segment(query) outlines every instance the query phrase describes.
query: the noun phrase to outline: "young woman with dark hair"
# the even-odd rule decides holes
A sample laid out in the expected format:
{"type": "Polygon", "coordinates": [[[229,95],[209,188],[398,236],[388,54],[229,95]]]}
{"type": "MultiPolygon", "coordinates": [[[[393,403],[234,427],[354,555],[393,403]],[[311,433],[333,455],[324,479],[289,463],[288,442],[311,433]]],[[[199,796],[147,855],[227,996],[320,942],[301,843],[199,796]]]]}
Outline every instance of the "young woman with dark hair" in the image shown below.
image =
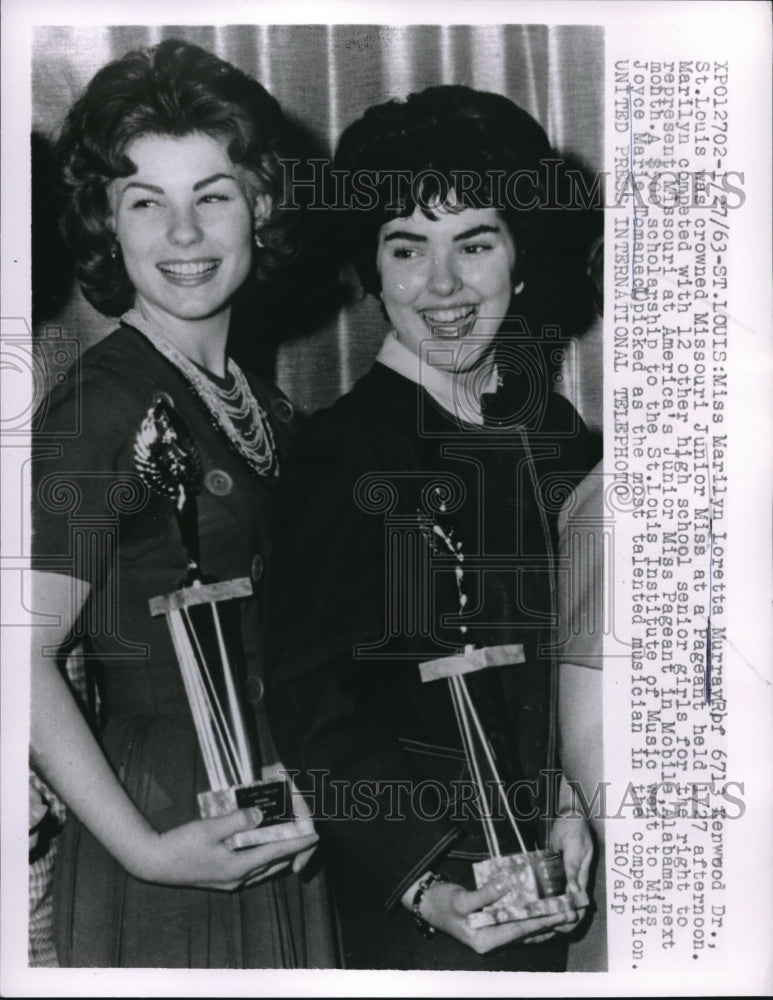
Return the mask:
{"type": "Polygon", "coordinates": [[[227,353],[231,302],[245,282],[266,276],[291,250],[278,204],[281,192],[276,151],[282,125],[278,103],[255,81],[207,51],[172,39],[147,51],[131,53],[99,70],[68,116],[59,145],[66,202],[64,225],[85,297],[106,315],[121,316],[120,327],[84,355],[77,370],[45,400],[35,444],[33,470],[33,596],[42,624],[33,632],[31,760],[70,809],[56,865],[55,918],[59,963],[68,966],[192,967],[285,967],[330,964],[326,926],[303,915],[312,901],[296,877],[317,841],[315,833],[235,851],[232,838],[256,825],[249,808],[218,819],[196,819],[196,795],[206,788],[204,765],[174,648],[163,617],[151,617],[148,599],[180,589],[194,548],[203,572],[221,581],[251,577],[253,595],[241,599],[228,641],[241,640],[250,699],[262,701],[263,628],[277,478],[293,432],[293,407],[274,387],[241,371],[227,353]],[[162,460],[195,466],[199,492],[192,531],[185,545],[173,497],[155,492],[147,483],[147,430],[160,407],[176,433],[162,460]],[[79,639],[97,698],[84,716],[58,668],[79,639]]]}
{"type": "MultiPolygon", "coordinates": [[[[581,917],[575,911],[475,928],[466,918],[507,891],[497,882],[473,889],[471,863],[486,854],[451,698],[444,682],[422,683],[418,664],[474,647],[508,646],[521,651],[511,665],[468,674],[468,683],[507,789],[516,791],[524,836],[531,846],[562,848],[570,887],[584,889],[592,849],[586,823],[560,816],[550,824],[549,784],[559,777],[555,755],[555,661],[550,652],[555,606],[556,499],[588,469],[586,432],[570,402],[553,392],[540,327],[530,329],[536,305],[551,305],[535,262],[546,259],[550,176],[555,157],[541,127],[503,96],[448,85],[372,108],[341,136],[335,162],[352,200],[341,224],[345,244],[368,292],[378,295],[392,327],[371,370],[331,408],[312,416],[299,439],[283,480],[269,631],[270,707],[285,761],[303,771],[329,858],[340,916],[345,963],[356,968],[561,970],[565,962],[565,934],[581,917]]],[[[503,846],[519,849],[502,815],[495,821],[503,846]]],[[[562,316],[560,303],[540,319],[558,325],[562,316]]]]}

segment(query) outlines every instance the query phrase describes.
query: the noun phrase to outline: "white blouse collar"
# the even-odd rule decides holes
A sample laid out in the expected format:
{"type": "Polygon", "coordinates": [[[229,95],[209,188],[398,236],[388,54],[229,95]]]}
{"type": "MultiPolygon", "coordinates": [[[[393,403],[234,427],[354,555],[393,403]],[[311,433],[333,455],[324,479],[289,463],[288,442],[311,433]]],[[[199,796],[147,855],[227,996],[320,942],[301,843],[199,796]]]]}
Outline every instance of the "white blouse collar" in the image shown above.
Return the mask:
{"type": "Polygon", "coordinates": [[[480,394],[495,391],[497,384],[497,374],[495,366],[486,385],[478,387],[477,382],[479,375],[474,369],[462,375],[455,375],[426,363],[399,340],[394,330],[387,334],[376,360],[380,363],[425,389],[434,400],[446,411],[460,421],[481,426],[484,422],[481,411],[480,394]],[[469,380],[472,391],[465,391],[465,377],[469,380]]]}

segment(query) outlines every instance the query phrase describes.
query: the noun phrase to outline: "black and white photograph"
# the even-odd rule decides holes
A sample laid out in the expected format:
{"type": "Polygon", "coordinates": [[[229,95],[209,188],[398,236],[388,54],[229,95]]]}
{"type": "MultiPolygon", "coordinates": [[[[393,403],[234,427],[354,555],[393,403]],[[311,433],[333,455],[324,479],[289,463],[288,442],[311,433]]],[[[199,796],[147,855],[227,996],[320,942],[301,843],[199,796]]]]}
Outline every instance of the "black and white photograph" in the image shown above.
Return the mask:
{"type": "Polygon", "coordinates": [[[764,995],[770,987],[773,703],[770,522],[773,355],[771,340],[771,29],[762,3],[566,3],[342,4],[289,11],[273,3],[52,6],[4,4],[3,49],[2,434],[3,991],[6,996],[219,995],[764,995]]]}

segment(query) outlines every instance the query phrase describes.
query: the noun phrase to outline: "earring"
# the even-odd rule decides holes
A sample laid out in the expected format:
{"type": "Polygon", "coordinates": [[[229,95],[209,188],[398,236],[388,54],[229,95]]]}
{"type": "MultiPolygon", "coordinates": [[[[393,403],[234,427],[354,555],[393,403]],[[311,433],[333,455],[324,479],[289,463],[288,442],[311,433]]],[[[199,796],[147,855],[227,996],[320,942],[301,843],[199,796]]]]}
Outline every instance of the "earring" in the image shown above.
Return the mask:
{"type": "Polygon", "coordinates": [[[523,290],[525,286],[524,281],[520,281],[514,288],[514,294],[519,295],[523,290]]]}
{"type": "Polygon", "coordinates": [[[265,244],[261,238],[260,232],[270,217],[273,209],[273,203],[270,197],[264,192],[257,192],[252,207],[253,229],[253,238],[256,248],[261,249],[265,248],[265,244]]]}
{"type": "Polygon", "coordinates": [[[117,260],[119,253],[119,244],[116,238],[111,245],[109,251],[109,255],[112,260],[117,260]]]}

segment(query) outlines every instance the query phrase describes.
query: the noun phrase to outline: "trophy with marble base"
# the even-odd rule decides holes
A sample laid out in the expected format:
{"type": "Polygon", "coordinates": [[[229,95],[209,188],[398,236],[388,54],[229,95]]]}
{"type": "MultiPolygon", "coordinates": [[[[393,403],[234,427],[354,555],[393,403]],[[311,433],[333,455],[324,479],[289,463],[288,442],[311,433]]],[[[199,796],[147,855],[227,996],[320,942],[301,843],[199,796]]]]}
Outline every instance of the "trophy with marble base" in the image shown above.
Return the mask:
{"type": "Polygon", "coordinates": [[[472,700],[466,680],[467,674],[485,669],[524,662],[525,657],[522,644],[477,648],[465,646],[462,653],[425,662],[419,665],[421,680],[428,683],[443,678],[448,684],[469,771],[475,786],[489,857],[473,864],[473,872],[477,889],[497,877],[504,877],[512,886],[502,898],[467,916],[470,925],[474,928],[565,912],[570,919],[573,909],[587,906],[589,901],[585,892],[567,892],[562,852],[546,850],[528,851],[503,788],[490,744],[472,700]],[[499,796],[500,804],[520,847],[520,853],[503,855],[486,797],[486,775],[499,796]]]}
{"type": "Polygon", "coordinates": [[[216,582],[205,579],[199,565],[198,522],[195,503],[202,479],[200,458],[186,426],[167,399],[161,396],[151,406],[135,439],[134,458],[140,476],[152,492],[173,500],[182,543],[188,558],[187,578],[177,590],[149,599],[151,616],[165,615],[176,654],[210,788],[197,796],[199,812],[203,819],[227,815],[239,809],[252,808],[256,817],[255,828],[235,835],[231,841],[237,849],[304,836],[313,832],[312,820],[295,816],[293,799],[297,795],[278,761],[262,705],[250,705],[239,631],[239,602],[252,595],[252,584],[248,577],[216,582]]]}
{"type": "Polygon", "coordinates": [[[256,725],[249,725],[250,712],[240,696],[244,684],[224,632],[223,612],[217,605],[251,596],[252,586],[250,579],[240,578],[223,582],[207,583],[197,581],[172,593],[152,598],[149,603],[151,615],[165,615],[179,664],[210,787],[197,795],[199,812],[203,819],[227,815],[239,809],[252,808],[256,817],[255,828],[234,835],[231,840],[237,849],[304,836],[313,832],[312,820],[295,818],[293,807],[293,790],[278,765],[258,767],[258,755],[265,761],[274,758],[265,718],[259,718],[256,725]]]}

